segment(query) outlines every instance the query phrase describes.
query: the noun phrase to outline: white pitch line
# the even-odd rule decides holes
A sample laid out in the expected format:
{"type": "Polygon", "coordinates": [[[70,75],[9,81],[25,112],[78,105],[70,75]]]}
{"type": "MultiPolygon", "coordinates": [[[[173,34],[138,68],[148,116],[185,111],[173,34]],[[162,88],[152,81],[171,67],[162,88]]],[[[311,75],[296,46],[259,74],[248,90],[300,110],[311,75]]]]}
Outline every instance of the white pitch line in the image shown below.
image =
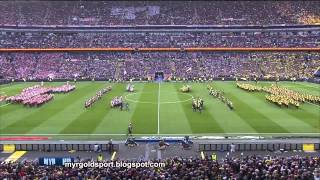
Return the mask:
{"type": "Polygon", "coordinates": [[[158,114],[157,112],[158,116],[158,120],[157,122],[158,124],[157,129],[157,133],[159,136],[160,132],[160,83],[159,81],[158,95],[158,114]]]}
{"type": "MultiPolygon", "coordinates": [[[[218,135],[222,136],[229,135],[261,135],[259,136],[268,135],[320,135],[320,133],[199,133],[191,134],[185,133],[187,134],[133,134],[131,135],[144,136],[154,136],[158,135],[165,136],[187,136],[185,135],[194,136],[207,136],[218,135]]],[[[113,136],[111,135],[118,136],[123,136],[128,134],[0,134],[0,136],[51,136],[49,135],[54,136],[104,136],[108,135],[113,136]]]]}
{"type": "Polygon", "coordinates": [[[1,105],[0,108],[3,107],[7,106],[8,105],[12,103],[6,103],[8,104],[1,105]]]}

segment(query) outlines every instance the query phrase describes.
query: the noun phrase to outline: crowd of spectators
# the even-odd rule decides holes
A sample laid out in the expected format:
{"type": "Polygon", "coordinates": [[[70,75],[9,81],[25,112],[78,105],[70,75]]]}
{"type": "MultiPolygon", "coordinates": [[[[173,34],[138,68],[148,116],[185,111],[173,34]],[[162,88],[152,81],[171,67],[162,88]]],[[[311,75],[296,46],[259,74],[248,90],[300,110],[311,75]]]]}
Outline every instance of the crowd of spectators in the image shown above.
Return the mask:
{"type": "Polygon", "coordinates": [[[0,35],[0,48],[85,48],[102,47],[143,48],[154,48],[163,47],[167,48],[172,47],[180,48],[197,47],[320,47],[320,30],[301,31],[287,30],[283,30],[281,31],[267,31],[263,32],[259,31],[255,32],[236,31],[216,32],[200,32],[196,31],[190,32],[107,32],[90,32],[67,32],[9,32],[3,31],[0,35]]]}
{"type": "Polygon", "coordinates": [[[133,79],[138,80],[143,79],[154,78],[156,72],[163,72],[165,79],[179,80],[201,78],[207,80],[211,78],[249,78],[253,76],[264,79],[276,77],[283,79],[288,79],[292,78],[301,79],[312,78],[314,73],[320,65],[320,54],[317,52],[216,52],[119,52],[104,52],[70,53],[42,53],[38,54],[30,53],[7,53],[0,54],[0,72],[4,79],[10,80],[14,79],[27,80],[70,79],[70,80],[79,79],[100,80],[98,79],[115,80],[126,80],[133,79]]]}
{"type": "Polygon", "coordinates": [[[287,24],[315,24],[320,22],[320,13],[319,9],[320,5],[318,1],[255,1],[228,1],[224,2],[216,1],[129,1],[65,1],[61,2],[51,1],[5,1],[0,4],[0,12],[3,14],[0,17],[0,25],[92,25],[102,25],[106,26],[125,25],[213,25],[217,24],[222,25],[237,25],[241,24],[246,25],[287,24]]]}
{"type": "MultiPolygon", "coordinates": [[[[3,179],[74,179],[153,179],[157,178],[164,179],[247,179],[278,179],[282,180],[287,179],[310,179],[320,180],[320,157],[298,156],[283,157],[269,156],[253,156],[236,157],[226,158],[220,161],[215,161],[208,158],[203,159],[195,158],[185,158],[177,157],[160,160],[154,160],[151,162],[161,162],[165,163],[165,167],[156,168],[154,167],[127,168],[122,167],[102,168],[69,168],[61,166],[41,166],[36,162],[30,162],[26,161],[21,163],[17,162],[8,164],[0,162],[0,178],[3,179]]],[[[132,161],[128,160],[124,162],[144,162],[139,160],[132,161]]]]}

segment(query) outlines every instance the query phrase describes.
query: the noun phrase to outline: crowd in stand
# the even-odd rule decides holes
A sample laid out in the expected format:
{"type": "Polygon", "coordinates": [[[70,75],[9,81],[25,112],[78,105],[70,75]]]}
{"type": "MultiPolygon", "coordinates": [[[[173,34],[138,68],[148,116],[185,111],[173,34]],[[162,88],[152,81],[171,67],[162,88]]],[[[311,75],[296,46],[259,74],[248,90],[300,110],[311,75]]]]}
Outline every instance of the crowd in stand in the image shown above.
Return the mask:
{"type": "Polygon", "coordinates": [[[229,78],[244,77],[248,78],[254,76],[260,79],[271,79],[278,76],[280,79],[289,79],[294,77],[298,80],[312,78],[315,72],[320,65],[320,53],[316,52],[241,52],[140,52],[130,53],[126,52],[82,53],[42,53],[38,54],[20,53],[4,53],[0,54],[0,72],[4,79],[10,80],[14,79],[39,80],[41,79],[46,80],[50,77],[53,79],[102,79],[113,80],[146,79],[149,77],[153,78],[156,72],[163,72],[165,79],[179,80],[186,79],[192,80],[200,78],[208,80],[214,78],[229,78]]]}
{"type": "Polygon", "coordinates": [[[299,31],[293,30],[271,31],[259,31],[255,32],[237,31],[213,32],[196,31],[190,32],[126,32],[110,32],[106,33],[100,32],[67,32],[14,32],[1,30],[0,37],[0,48],[85,48],[101,47],[132,48],[157,48],[161,47],[166,48],[172,47],[177,48],[200,47],[285,47],[320,47],[320,30],[299,31]]]}
{"type": "Polygon", "coordinates": [[[252,1],[242,1],[238,2],[234,1],[221,2],[213,1],[172,1],[168,2],[156,1],[140,1],[136,2],[124,1],[82,1],[74,2],[66,1],[59,3],[54,1],[50,2],[36,1],[27,2],[21,1],[6,1],[0,4],[0,11],[2,15],[0,18],[0,25],[92,25],[105,25],[109,26],[122,25],[212,25],[216,24],[223,25],[236,25],[240,24],[253,25],[278,24],[315,24],[320,22],[320,13],[318,9],[320,5],[318,1],[266,1],[262,2],[252,1]]]}
{"type": "Polygon", "coordinates": [[[20,94],[12,96],[6,97],[6,102],[11,103],[17,103],[32,107],[37,107],[43,104],[48,102],[54,98],[54,95],[51,93],[66,93],[71,91],[75,89],[75,87],[76,86],[67,84],[59,87],[43,87],[45,86],[36,85],[29,87],[23,89],[20,94]]]}
{"type": "Polygon", "coordinates": [[[90,107],[96,102],[101,99],[103,95],[112,90],[111,86],[107,86],[109,87],[103,88],[103,89],[98,91],[94,96],[90,98],[86,101],[85,102],[85,108],[89,108],[90,107]]]}
{"type": "MultiPolygon", "coordinates": [[[[279,157],[275,156],[260,156],[252,155],[250,156],[226,158],[220,161],[215,161],[208,158],[203,159],[195,158],[188,158],[176,157],[160,160],[153,160],[150,162],[161,162],[165,163],[165,167],[157,168],[153,167],[131,168],[116,167],[110,168],[69,168],[62,166],[41,166],[34,162],[25,161],[21,163],[17,162],[11,163],[4,163],[0,162],[0,179],[157,179],[155,178],[164,179],[245,179],[278,179],[282,180],[287,179],[310,179],[320,180],[320,157],[302,156],[279,157]]],[[[144,162],[142,161],[124,161],[127,162],[144,162]]]]}

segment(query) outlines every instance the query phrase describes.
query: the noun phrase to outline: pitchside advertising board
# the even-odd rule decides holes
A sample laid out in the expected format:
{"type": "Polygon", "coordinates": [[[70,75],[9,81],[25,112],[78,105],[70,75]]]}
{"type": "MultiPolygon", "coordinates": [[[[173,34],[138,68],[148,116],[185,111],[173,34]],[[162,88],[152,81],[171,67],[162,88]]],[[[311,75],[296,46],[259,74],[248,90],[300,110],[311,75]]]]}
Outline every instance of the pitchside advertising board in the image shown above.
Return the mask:
{"type": "Polygon", "coordinates": [[[49,166],[53,165],[64,166],[65,163],[72,163],[74,162],[74,158],[70,157],[40,157],[39,159],[39,163],[40,165],[49,166]]]}

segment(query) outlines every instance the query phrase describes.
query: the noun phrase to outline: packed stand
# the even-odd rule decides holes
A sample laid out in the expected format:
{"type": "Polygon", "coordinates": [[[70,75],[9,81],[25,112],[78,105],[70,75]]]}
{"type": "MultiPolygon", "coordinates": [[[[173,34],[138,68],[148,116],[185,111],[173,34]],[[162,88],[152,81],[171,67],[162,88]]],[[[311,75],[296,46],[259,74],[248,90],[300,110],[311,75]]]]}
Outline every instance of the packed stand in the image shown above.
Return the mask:
{"type": "Polygon", "coordinates": [[[60,32],[27,32],[14,32],[2,30],[0,34],[0,48],[95,48],[109,47],[116,48],[158,48],[162,47],[169,48],[207,47],[240,47],[244,48],[249,47],[264,47],[268,48],[277,47],[320,47],[320,30],[301,31],[285,30],[280,31],[248,32],[243,31],[239,32],[235,31],[221,32],[164,32],[130,32],[126,33],[120,32],[110,32],[106,33],[100,32],[74,32],[70,33],[60,32]]]}
{"type": "Polygon", "coordinates": [[[320,13],[319,9],[320,5],[318,1],[266,1],[262,2],[258,1],[227,1],[225,2],[211,1],[136,1],[132,2],[128,1],[66,1],[61,2],[51,1],[5,1],[0,4],[0,12],[2,12],[0,19],[0,25],[9,25],[13,26],[20,25],[63,25],[90,26],[101,25],[105,26],[128,25],[230,25],[254,25],[277,24],[315,24],[320,22],[320,13]]]}
{"type": "Polygon", "coordinates": [[[304,53],[306,52],[231,52],[138,52],[131,53],[121,52],[102,52],[100,53],[40,53],[35,60],[29,53],[20,53],[0,54],[0,74],[2,74],[4,79],[10,80],[46,80],[65,79],[72,80],[76,79],[97,80],[140,80],[153,79],[156,72],[163,72],[165,80],[197,80],[201,78],[205,80],[227,78],[249,78],[256,77],[259,79],[273,79],[278,76],[281,80],[285,79],[296,78],[297,80],[313,78],[318,66],[320,68],[320,54],[316,52],[304,53]]]}
{"type": "MultiPolygon", "coordinates": [[[[0,178],[3,179],[9,178],[10,179],[80,179],[151,179],[159,178],[164,179],[190,179],[194,178],[201,179],[311,179],[320,180],[320,157],[300,156],[281,157],[275,156],[253,156],[236,157],[226,158],[219,161],[215,161],[209,158],[202,159],[196,158],[187,158],[177,157],[160,160],[151,160],[156,163],[162,162],[165,163],[165,167],[156,168],[152,167],[131,168],[82,168],[69,168],[61,166],[41,166],[36,162],[29,162],[29,161],[9,163],[4,163],[0,162],[0,178]]],[[[127,160],[126,162],[145,162],[143,161],[131,161],[127,160]]]]}

